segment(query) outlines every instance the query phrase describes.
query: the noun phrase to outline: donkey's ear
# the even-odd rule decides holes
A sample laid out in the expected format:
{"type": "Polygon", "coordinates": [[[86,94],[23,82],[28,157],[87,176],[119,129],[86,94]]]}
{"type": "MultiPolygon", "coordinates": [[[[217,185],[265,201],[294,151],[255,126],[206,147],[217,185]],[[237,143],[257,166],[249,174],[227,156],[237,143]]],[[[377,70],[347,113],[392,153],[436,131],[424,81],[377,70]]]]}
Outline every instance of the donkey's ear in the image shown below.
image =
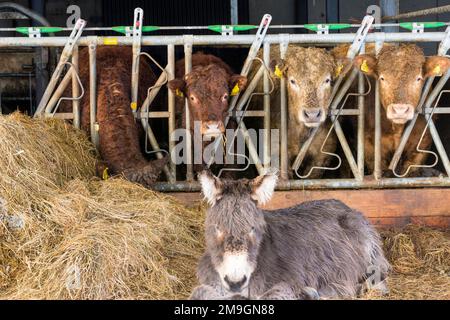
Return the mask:
{"type": "Polygon", "coordinates": [[[263,205],[268,202],[271,198],[274,192],[275,187],[277,183],[278,178],[278,174],[277,170],[271,170],[266,171],[268,172],[259,176],[252,180],[250,183],[252,189],[251,198],[258,202],[259,205],[263,205]]]}
{"type": "Polygon", "coordinates": [[[208,203],[212,206],[215,204],[218,199],[220,199],[222,191],[222,183],[219,178],[215,177],[210,171],[205,170],[198,174],[198,180],[202,188],[202,192],[208,203]]]}

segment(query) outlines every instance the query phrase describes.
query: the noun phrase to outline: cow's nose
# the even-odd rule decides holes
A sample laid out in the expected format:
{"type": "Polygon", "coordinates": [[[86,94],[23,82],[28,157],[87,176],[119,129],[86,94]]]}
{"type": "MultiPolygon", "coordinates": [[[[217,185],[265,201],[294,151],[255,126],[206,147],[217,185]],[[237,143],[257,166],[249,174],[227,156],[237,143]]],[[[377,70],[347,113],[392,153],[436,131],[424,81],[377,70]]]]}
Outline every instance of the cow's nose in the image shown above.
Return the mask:
{"type": "Polygon", "coordinates": [[[320,109],[304,109],[303,112],[305,119],[311,121],[315,121],[319,120],[322,114],[322,110],[320,109]]]}
{"type": "Polygon", "coordinates": [[[217,121],[217,116],[215,114],[211,114],[208,116],[208,120],[211,121],[217,121]]]}
{"type": "Polygon", "coordinates": [[[409,111],[410,105],[406,104],[395,104],[391,106],[395,114],[402,115],[406,114],[409,111]]]}
{"type": "Polygon", "coordinates": [[[202,134],[213,135],[218,135],[222,134],[225,130],[225,129],[224,125],[222,121],[205,121],[202,127],[202,134]]]}
{"type": "Polygon", "coordinates": [[[228,286],[229,286],[229,290],[233,292],[239,292],[242,287],[246,282],[247,281],[247,277],[245,275],[241,280],[235,281],[231,281],[226,275],[224,279],[228,286]]]}

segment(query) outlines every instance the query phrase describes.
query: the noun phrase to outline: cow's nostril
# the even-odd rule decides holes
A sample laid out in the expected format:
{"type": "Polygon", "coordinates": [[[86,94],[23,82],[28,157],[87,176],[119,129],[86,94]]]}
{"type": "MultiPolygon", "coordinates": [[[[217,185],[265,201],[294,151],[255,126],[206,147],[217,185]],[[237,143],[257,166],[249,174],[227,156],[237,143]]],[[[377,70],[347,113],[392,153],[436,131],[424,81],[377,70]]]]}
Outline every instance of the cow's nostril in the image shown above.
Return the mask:
{"type": "Polygon", "coordinates": [[[305,118],[308,119],[310,118],[309,111],[308,113],[305,109],[303,112],[305,118]]]}
{"type": "Polygon", "coordinates": [[[232,281],[227,277],[229,276],[225,276],[224,281],[228,284],[229,288],[232,292],[236,292],[240,290],[242,286],[246,283],[247,279],[247,278],[245,275],[241,280],[237,281],[232,281]]]}
{"type": "Polygon", "coordinates": [[[316,119],[320,118],[321,114],[322,114],[322,110],[318,109],[320,110],[304,110],[303,112],[305,119],[315,120],[316,119]]]}

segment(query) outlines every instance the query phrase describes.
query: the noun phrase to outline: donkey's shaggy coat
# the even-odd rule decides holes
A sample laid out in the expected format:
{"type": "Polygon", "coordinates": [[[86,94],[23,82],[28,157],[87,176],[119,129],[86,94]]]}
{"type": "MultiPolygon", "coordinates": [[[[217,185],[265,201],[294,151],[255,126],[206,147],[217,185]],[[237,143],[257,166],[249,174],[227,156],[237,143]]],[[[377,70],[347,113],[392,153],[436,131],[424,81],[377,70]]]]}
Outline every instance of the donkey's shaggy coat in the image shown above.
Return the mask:
{"type": "MultiPolygon", "coordinates": [[[[211,206],[207,212],[206,223],[206,241],[207,249],[198,266],[198,277],[201,284],[214,287],[218,294],[227,295],[231,292],[257,298],[281,283],[289,283],[294,293],[291,298],[304,298],[304,287],[314,287],[321,297],[352,297],[356,295],[366,279],[382,281],[390,268],[382,252],[379,235],[361,213],[336,200],[325,200],[306,202],[293,207],[272,211],[260,210],[256,204],[263,204],[271,198],[277,179],[276,174],[270,173],[258,177],[252,180],[242,179],[237,181],[221,180],[204,171],[199,177],[203,192],[211,206]]],[[[206,298],[199,293],[202,289],[197,287],[192,298],[206,298]]]]}

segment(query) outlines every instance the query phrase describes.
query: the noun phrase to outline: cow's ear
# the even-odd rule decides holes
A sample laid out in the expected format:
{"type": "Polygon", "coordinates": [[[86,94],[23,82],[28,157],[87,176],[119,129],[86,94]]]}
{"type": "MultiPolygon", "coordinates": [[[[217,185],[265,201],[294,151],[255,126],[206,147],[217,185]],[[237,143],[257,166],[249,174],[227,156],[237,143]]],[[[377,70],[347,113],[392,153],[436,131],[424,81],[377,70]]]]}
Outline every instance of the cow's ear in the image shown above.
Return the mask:
{"type": "Polygon", "coordinates": [[[366,74],[371,76],[375,76],[376,74],[376,68],[377,60],[373,55],[367,54],[362,54],[357,56],[356,56],[353,61],[353,65],[359,70],[366,74]]]}
{"type": "Polygon", "coordinates": [[[219,178],[215,177],[209,170],[204,170],[198,174],[198,180],[201,186],[202,192],[204,196],[208,203],[212,206],[216,203],[216,201],[220,199],[222,195],[222,183],[219,178]]]}
{"type": "Polygon", "coordinates": [[[282,59],[275,59],[271,61],[270,64],[269,68],[272,75],[278,78],[281,78],[285,76],[288,68],[287,63],[282,59]]]}
{"type": "Polygon", "coordinates": [[[168,86],[176,95],[180,97],[184,97],[185,96],[186,82],[182,79],[177,78],[172,80],[171,79],[168,83],[168,86]]]}
{"type": "Polygon", "coordinates": [[[277,170],[270,169],[266,173],[259,176],[254,179],[250,182],[251,190],[251,198],[258,202],[259,205],[263,205],[268,202],[271,198],[274,192],[274,190],[278,180],[278,174],[277,170]]]}
{"type": "Polygon", "coordinates": [[[231,95],[235,95],[244,90],[245,90],[247,83],[247,77],[243,76],[239,74],[235,74],[231,76],[229,82],[229,86],[231,91],[231,95]]]}
{"type": "Polygon", "coordinates": [[[427,57],[425,62],[424,64],[423,71],[424,77],[437,76],[441,76],[445,73],[446,73],[448,69],[450,66],[450,59],[440,56],[430,56],[432,57],[427,57]]]}
{"type": "Polygon", "coordinates": [[[352,66],[352,63],[350,59],[346,57],[342,57],[344,58],[340,58],[336,59],[336,66],[334,72],[335,70],[333,77],[336,78],[340,76],[345,76],[352,66]]]}

